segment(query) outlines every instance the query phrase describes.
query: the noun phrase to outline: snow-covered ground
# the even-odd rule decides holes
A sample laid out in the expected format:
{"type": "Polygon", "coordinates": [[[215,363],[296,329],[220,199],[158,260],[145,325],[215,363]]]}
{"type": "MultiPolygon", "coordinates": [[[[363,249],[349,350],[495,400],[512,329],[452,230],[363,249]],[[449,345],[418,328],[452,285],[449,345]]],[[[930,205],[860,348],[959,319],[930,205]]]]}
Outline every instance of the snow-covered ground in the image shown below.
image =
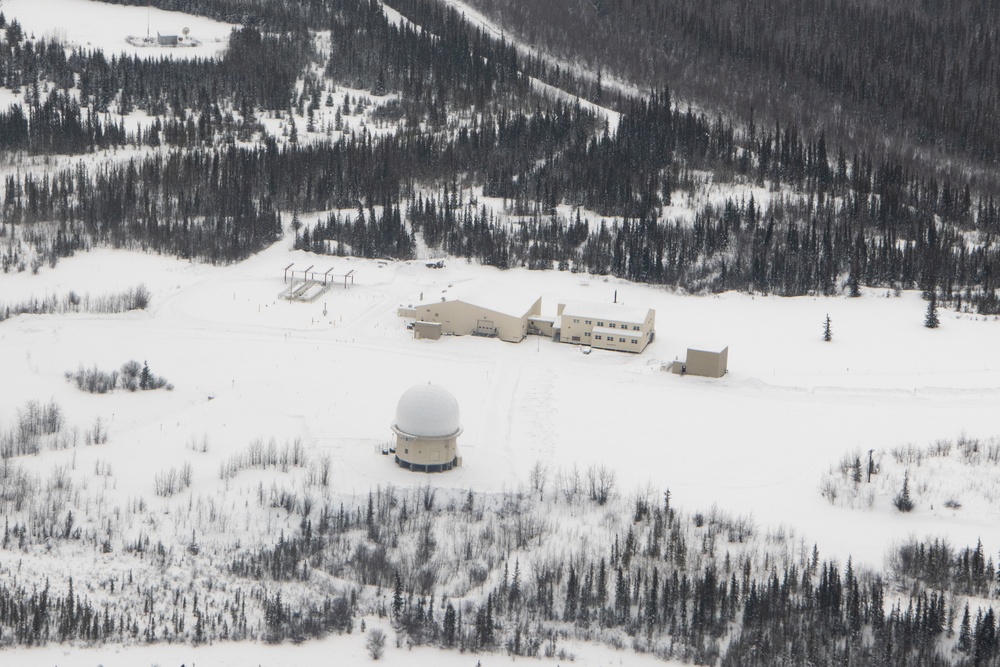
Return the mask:
{"type": "MultiPolygon", "coordinates": [[[[365,648],[366,634],[357,633],[304,643],[298,646],[226,642],[196,647],[181,645],[163,645],[74,649],[61,646],[21,650],[1,655],[21,662],[4,662],[13,665],[57,665],[61,667],[117,667],[197,665],[216,667],[315,667],[332,664],[345,665],[369,664],[371,660],[365,648]]],[[[411,667],[415,665],[434,665],[438,667],[494,667],[500,665],[519,667],[525,665],[593,667],[680,667],[683,663],[594,644],[569,643],[566,651],[573,659],[542,659],[493,654],[481,655],[438,650],[431,647],[395,648],[388,623],[369,620],[370,629],[383,627],[389,639],[384,656],[376,663],[388,667],[411,667]]]]}
{"type": "Polygon", "coordinates": [[[1,8],[8,20],[15,19],[21,24],[27,35],[46,40],[59,39],[65,46],[86,49],[102,49],[109,57],[116,53],[153,58],[203,58],[216,56],[226,48],[233,25],[198,16],[148,7],[116,5],[90,0],[4,0],[1,8]],[[190,28],[190,37],[202,42],[198,47],[135,47],[125,41],[128,36],[145,37],[148,33],[155,38],[157,33],[165,35],[181,35],[184,28],[190,28]]]}
{"type": "MultiPolygon", "coordinates": [[[[782,298],[741,295],[687,296],[615,279],[562,272],[500,271],[449,258],[444,269],[429,269],[420,261],[396,263],[321,256],[291,251],[288,239],[235,266],[215,267],[145,254],[98,249],[42,268],[39,274],[0,274],[0,305],[72,291],[97,297],[145,283],[152,295],[151,309],[126,314],[21,316],[0,323],[0,431],[9,429],[26,400],[55,401],[71,425],[86,428],[99,417],[109,432],[109,443],[19,459],[25,467],[45,477],[60,466],[82,480],[85,494],[115,507],[143,497],[163,521],[176,505],[222,497],[237,508],[271,472],[250,471],[236,485],[220,479],[220,467],[256,439],[303,442],[309,457],[331,459],[334,493],[360,496],[385,483],[405,488],[428,483],[446,488],[502,491],[527,485],[531,468],[541,461],[551,472],[607,464],[617,471],[619,493],[670,488],[674,505],[693,512],[717,507],[819,547],[822,555],[878,568],[889,547],[910,537],[945,536],[960,548],[982,538],[987,552],[996,553],[998,465],[984,465],[971,472],[949,459],[904,465],[890,453],[911,443],[920,449],[939,439],[996,437],[1000,402],[1000,321],[942,310],[940,330],[922,327],[926,304],[917,293],[865,290],[862,298],[782,298]],[[396,313],[397,306],[460,291],[542,296],[544,313],[554,315],[558,302],[577,300],[657,308],[657,338],[642,355],[594,352],[532,336],[518,345],[468,336],[416,341],[396,313]],[[411,386],[430,380],[455,392],[463,414],[462,467],[446,474],[424,475],[400,469],[382,453],[399,396],[411,386]],[[129,358],[146,362],[175,386],[172,391],[83,394],[63,376],[81,367],[114,370],[129,358]],[[829,502],[822,492],[841,460],[872,449],[884,467],[861,500],[829,502]],[[356,274],[353,287],[335,287],[310,304],[283,301],[282,269],[288,265],[356,274]],[[719,380],[675,376],[660,369],[690,347],[707,348],[730,346],[730,374],[719,380]],[[193,466],[191,491],[166,500],[153,494],[156,476],[187,463],[193,466]],[[911,514],[897,513],[890,501],[907,469],[917,507],[911,514]],[[833,342],[820,339],[826,315],[832,319],[833,342]]],[[[231,26],[181,14],[77,0],[4,0],[2,10],[40,38],[55,35],[72,45],[174,58],[219,53],[231,26]],[[144,34],[147,17],[154,32],[174,33],[187,26],[206,46],[189,49],[135,49],[124,42],[125,34],[144,34]],[[51,30],[52,14],[69,17],[58,31],[51,30]]],[[[231,644],[84,649],[59,646],[0,654],[5,664],[114,665],[152,664],[321,665],[334,653],[347,665],[368,660],[358,633],[295,646],[231,644]]],[[[364,99],[369,109],[342,117],[345,129],[359,131],[371,106],[387,100],[340,86],[316,114],[313,138],[298,119],[300,142],[327,134],[345,95],[364,99]]],[[[439,663],[444,667],[519,661],[500,655],[477,656],[389,646],[385,663],[439,663]]],[[[651,658],[598,646],[581,646],[576,665],[642,665],[651,658]]],[[[247,543],[295,528],[294,517],[245,525],[247,543]]],[[[758,204],[767,204],[767,189],[709,189],[710,202],[752,194],[758,204]]],[[[0,573],[19,568],[20,554],[0,550],[0,573]]],[[[268,131],[280,136],[288,119],[264,118],[268,131]]],[[[183,540],[192,530],[177,511],[176,536],[183,540]]],[[[59,575],[72,574],[73,561],[52,563],[59,575]]],[[[14,101],[0,89],[0,106],[14,101]]]]}
{"type": "MultiPolygon", "coordinates": [[[[889,489],[880,494],[870,512],[831,506],[820,494],[821,477],[849,451],[888,450],[909,443],[923,446],[939,438],[995,436],[1000,395],[1000,356],[997,319],[943,312],[940,330],[922,327],[925,305],[917,293],[866,292],[862,298],[774,298],[734,294],[694,297],[618,280],[556,272],[502,271],[452,260],[440,271],[418,261],[397,263],[320,256],[290,251],[286,240],[239,265],[220,268],[131,253],[99,250],[63,260],[55,270],[0,276],[2,302],[71,291],[98,296],[145,282],[154,296],[150,310],[122,315],[21,316],[0,324],[0,423],[9,424],[26,399],[56,400],[71,423],[85,425],[100,415],[111,431],[109,445],[77,451],[77,465],[89,470],[98,458],[115,462],[115,494],[122,498],[151,494],[155,474],[190,457],[195,466],[194,489],[207,492],[218,480],[219,464],[257,438],[302,439],[311,453],[332,457],[337,491],[362,494],[384,482],[502,491],[523,484],[536,460],[554,469],[595,464],[614,465],[623,494],[640,485],[672,490],[676,504],[694,512],[716,505],[734,513],[750,512],[763,527],[787,524],[831,554],[878,566],[891,543],[911,535],[948,534],[959,545],[987,539],[998,508],[967,500],[958,512],[924,502],[909,516],[894,512],[889,489]],[[584,356],[577,347],[533,336],[519,344],[469,337],[414,341],[396,309],[458,285],[489,290],[543,295],[543,310],[552,315],[560,299],[591,300],[657,308],[657,338],[641,356],[598,351],[584,356]],[[460,442],[465,466],[448,474],[426,476],[399,469],[382,453],[398,397],[414,383],[442,383],[458,396],[465,430],[460,442]],[[176,385],[172,393],[83,395],[63,377],[81,366],[111,369],[134,357],[176,385]],[[282,300],[282,269],[290,263],[341,273],[356,270],[353,288],[335,287],[310,305],[282,300]],[[721,380],[674,376],[659,369],[687,349],[730,345],[730,374],[721,380]],[[188,443],[208,438],[210,452],[191,458],[188,443]],[[822,322],[830,314],[835,339],[822,342],[822,322]]],[[[46,470],[66,452],[51,452],[25,463],[46,470]]]]}

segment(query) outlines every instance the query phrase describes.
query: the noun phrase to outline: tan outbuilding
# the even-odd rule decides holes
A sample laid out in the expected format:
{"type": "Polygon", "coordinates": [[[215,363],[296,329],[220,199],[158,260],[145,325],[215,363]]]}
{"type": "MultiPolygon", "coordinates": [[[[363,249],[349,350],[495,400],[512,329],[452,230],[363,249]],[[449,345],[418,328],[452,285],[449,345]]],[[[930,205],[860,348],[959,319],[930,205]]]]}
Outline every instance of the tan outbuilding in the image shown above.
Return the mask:
{"type": "Polygon", "coordinates": [[[394,421],[391,428],[395,435],[395,460],[398,465],[417,471],[442,472],[461,465],[461,458],[458,454],[457,440],[462,431],[458,404],[454,396],[446,389],[437,385],[428,383],[414,386],[407,390],[399,400],[394,421]]]}
{"type": "Polygon", "coordinates": [[[614,304],[583,302],[570,302],[559,305],[557,311],[561,319],[560,341],[565,343],[585,345],[600,349],[624,351],[637,353],[642,352],[655,336],[655,310],[648,308],[635,308],[614,304]]]}
{"type": "Polygon", "coordinates": [[[441,336],[441,325],[435,322],[415,321],[413,324],[414,339],[423,339],[438,340],[441,336]]]}
{"type": "Polygon", "coordinates": [[[424,303],[415,306],[415,322],[439,323],[441,335],[475,335],[496,337],[508,342],[519,342],[528,334],[529,317],[540,314],[541,297],[520,298],[513,296],[491,295],[475,295],[468,297],[450,299],[443,297],[438,301],[424,303]]]}
{"type": "Polygon", "coordinates": [[[685,361],[674,360],[669,368],[674,374],[685,375],[691,375],[718,378],[726,374],[728,370],[728,345],[720,350],[701,350],[688,348],[685,361]]]}

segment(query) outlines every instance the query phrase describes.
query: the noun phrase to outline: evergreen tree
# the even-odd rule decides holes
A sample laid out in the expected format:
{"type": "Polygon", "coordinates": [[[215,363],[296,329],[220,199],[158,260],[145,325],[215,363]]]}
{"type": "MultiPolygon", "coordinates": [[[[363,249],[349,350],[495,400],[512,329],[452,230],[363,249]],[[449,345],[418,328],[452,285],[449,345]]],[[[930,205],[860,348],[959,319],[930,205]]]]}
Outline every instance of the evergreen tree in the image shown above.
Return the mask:
{"type": "Polygon", "coordinates": [[[454,646],[456,633],[456,612],[451,602],[448,602],[443,624],[443,637],[446,646],[450,647],[454,646]]]}
{"type": "Polygon", "coordinates": [[[402,610],[403,604],[403,590],[401,578],[397,571],[395,575],[392,606],[392,612],[394,617],[398,618],[402,610]]]}
{"type": "Polygon", "coordinates": [[[824,324],[823,333],[823,340],[827,342],[832,341],[832,335],[831,320],[829,315],[827,314],[824,324]]]}
{"type": "Polygon", "coordinates": [[[576,619],[578,599],[578,581],[574,566],[571,563],[569,576],[567,584],[566,599],[564,607],[563,618],[564,621],[571,622],[576,619]]]}
{"type": "Polygon", "coordinates": [[[930,328],[938,328],[939,324],[939,318],[937,312],[937,306],[936,293],[932,292],[929,300],[924,323],[925,327],[930,328]]]}
{"type": "Polygon", "coordinates": [[[908,485],[908,471],[904,473],[904,480],[902,488],[899,494],[894,497],[893,502],[897,509],[901,512],[909,512],[913,510],[915,506],[910,496],[908,485]]]}
{"type": "Polygon", "coordinates": [[[147,390],[151,388],[151,374],[148,365],[148,363],[144,361],[144,364],[140,376],[139,385],[141,390],[147,390]]]}
{"type": "Polygon", "coordinates": [[[971,622],[969,607],[968,603],[966,603],[960,627],[959,635],[957,643],[957,649],[964,653],[969,653],[972,647],[971,622]]]}

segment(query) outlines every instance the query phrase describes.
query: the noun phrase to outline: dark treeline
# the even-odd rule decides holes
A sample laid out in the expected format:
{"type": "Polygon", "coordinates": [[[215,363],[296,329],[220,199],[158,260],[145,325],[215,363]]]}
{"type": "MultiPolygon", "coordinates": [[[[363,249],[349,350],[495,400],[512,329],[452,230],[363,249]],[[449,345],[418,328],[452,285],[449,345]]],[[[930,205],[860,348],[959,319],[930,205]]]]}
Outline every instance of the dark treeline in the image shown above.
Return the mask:
{"type": "MultiPolygon", "coordinates": [[[[697,290],[739,289],[787,295],[857,291],[859,284],[938,291],[945,301],[987,313],[1000,309],[996,293],[997,249],[990,241],[1000,230],[1000,205],[991,193],[974,191],[968,182],[941,181],[867,152],[828,148],[824,134],[810,140],[795,125],[749,126],[746,131],[675,106],[667,89],[621,103],[623,114],[614,133],[578,104],[548,101],[527,95],[522,66],[512,48],[463,27],[458,15],[423,0],[405,0],[400,7],[430,24],[438,33],[390,25],[377,3],[342,0],[325,18],[334,35],[326,73],[351,83],[402,91],[396,135],[376,139],[363,130],[329,142],[281,146],[266,138],[260,147],[197,148],[250,130],[225,109],[318,106],[322,87],[312,75],[299,95],[291,91],[294,73],[313,52],[301,33],[264,37],[250,27],[234,32],[230,54],[219,62],[153,63],[131,59],[105,61],[100,54],[60,56],[61,48],[34,46],[21,35],[5,39],[8,72],[37,70],[29,97],[38,99],[29,118],[14,108],[3,118],[29,136],[5,135],[6,140],[44,150],[80,150],[122,140],[179,149],[93,170],[76,169],[49,176],[8,177],[4,187],[3,236],[24,225],[22,237],[50,261],[95,242],[219,261],[239,260],[277,239],[281,231],[279,211],[362,210],[354,218],[336,215],[296,241],[300,247],[372,257],[411,257],[418,231],[430,246],[499,266],[562,267],[697,290]],[[713,171],[717,178],[784,186],[767,206],[750,199],[703,207],[690,225],[660,219],[660,211],[676,194],[694,190],[694,171],[713,171]],[[94,108],[113,103],[144,105],[165,115],[137,136],[128,137],[114,113],[92,116],[94,108]],[[478,183],[486,196],[501,198],[521,222],[498,222],[488,210],[453,205],[461,190],[478,183]],[[58,81],[80,68],[86,120],[70,94],[35,95],[44,63],[58,81]],[[552,216],[559,204],[576,205],[617,220],[593,227],[552,216]],[[453,184],[439,200],[416,194],[443,182],[453,184]],[[261,57],[286,65],[258,67],[261,57]],[[32,225],[47,222],[57,227],[35,232],[32,225]],[[960,231],[979,233],[975,243],[960,231]]],[[[3,257],[6,270],[23,267],[23,245],[9,243],[3,257]]]]}
{"type": "Polygon", "coordinates": [[[862,0],[724,0],[661,2],[654,0],[521,2],[506,0],[471,0],[471,4],[497,19],[507,29],[533,44],[573,60],[580,58],[596,70],[653,86],[671,85],[683,96],[746,118],[756,112],[771,121],[793,119],[813,134],[823,127],[837,144],[883,146],[887,154],[919,163],[928,174],[941,167],[940,152],[987,165],[994,165],[1000,153],[1000,122],[993,110],[1000,104],[1000,8],[990,0],[966,0],[954,3],[900,0],[873,3],[862,0]]]}
{"type": "Polygon", "coordinates": [[[989,596],[999,578],[992,557],[985,555],[981,540],[974,548],[954,549],[944,539],[920,542],[910,540],[896,550],[891,566],[897,575],[913,579],[942,590],[952,590],[958,594],[974,596],[989,596]]]}
{"type": "MultiPolygon", "coordinates": [[[[0,584],[0,636],[6,645],[39,646],[52,642],[102,644],[106,642],[120,643],[189,641],[196,645],[212,640],[263,640],[276,643],[288,639],[298,642],[308,638],[324,637],[331,632],[343,633],[351,627],[354,612],[350,600],[342,595],[330,596],[312,603],[292,605],[283,601],[280,592],[271,595],[267,590],[255,589],[249,592],[238,586],[221,604],[211,604],[199,599],[198,593],[180,589],[165,591],[146,587],[130,575],[121,579],[103,582],[101,587],[114,598],[126,599],[131,593],[144,601],[140,608],[123,608],[114,602],[97,603],[92,596],[75,592],[72,577],[65,593],[53,591],[47,581],[43,588],[23,586],[14,579],[0,584]],[[247,622],[248,597],[252,614],[255,607],[263,608],[262,623],[247,622]]],[[[19,539],[21,527],[5,530],[5,541],[19,539]]]]}

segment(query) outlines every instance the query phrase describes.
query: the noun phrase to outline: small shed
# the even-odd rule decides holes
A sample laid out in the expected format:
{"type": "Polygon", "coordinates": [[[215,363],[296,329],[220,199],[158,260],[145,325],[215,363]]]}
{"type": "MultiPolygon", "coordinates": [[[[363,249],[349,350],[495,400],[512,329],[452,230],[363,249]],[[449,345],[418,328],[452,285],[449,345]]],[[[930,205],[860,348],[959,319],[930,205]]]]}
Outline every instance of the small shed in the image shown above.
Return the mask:
{"type": "Polygon", "coordinates": [[[177,35],[163,35],[157,32],[157,41],[159,45],[164,46],[177,46],[179,43],[179,39],[177,35]]]}
{"type": "Polygon", "coordinates": [[[723,377],[728,371],[728,345],[720,350],[703,350],[688,348],[685,361],[676,360],[670,365],[670,369],[674,374],[683,375],[687,374],[692,375],[716,378],[723,377]]]}
{"type": "Polygon", "coordinates": [[[416,321],[413,324],[414,339],[423,339],[438,340],[442,334],[442,328],[441,323],[436,322],[416,321]]]}

